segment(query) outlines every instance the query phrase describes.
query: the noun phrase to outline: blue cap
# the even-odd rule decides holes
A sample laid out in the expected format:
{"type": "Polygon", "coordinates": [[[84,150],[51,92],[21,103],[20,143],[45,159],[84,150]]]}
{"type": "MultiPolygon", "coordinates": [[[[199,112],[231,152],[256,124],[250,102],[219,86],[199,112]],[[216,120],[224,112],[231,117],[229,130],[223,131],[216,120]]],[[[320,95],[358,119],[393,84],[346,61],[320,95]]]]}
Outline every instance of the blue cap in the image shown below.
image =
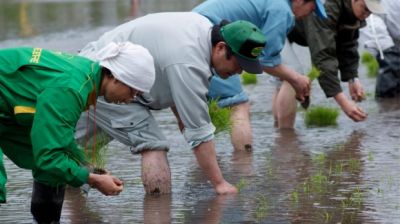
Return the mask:
{"type": "Polygon", "coordinates": [[[321,0],[315,0],[315,4],[316,8],[315,9],[315,13],[318,14],[316,15],[322,19],[327,19],[328,17],[325,10],[324,6],[321,0]]]}

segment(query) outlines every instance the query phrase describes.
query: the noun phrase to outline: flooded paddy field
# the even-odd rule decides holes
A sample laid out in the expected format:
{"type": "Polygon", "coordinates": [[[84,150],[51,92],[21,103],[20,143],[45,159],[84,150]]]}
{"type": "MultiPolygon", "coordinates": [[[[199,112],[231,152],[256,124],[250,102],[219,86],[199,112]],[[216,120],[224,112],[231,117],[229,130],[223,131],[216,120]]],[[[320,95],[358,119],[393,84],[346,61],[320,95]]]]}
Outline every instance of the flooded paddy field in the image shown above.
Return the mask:
{"type": "MultiPolygon", "coordinates": [[[[308,127],[304,124],[304,111],[299,107],[294,130],[275,130],[271,108],[273,86],[268,75],[258,75],[258,84],[244,86],[250,96],[254,142],[254,152],[237,152],[233,150],[228,133],[219,133],[216,137],[217,157],[225,178],[240,188],[239,195],[217,196],[197,165],[196,159],[181,135],[173,115],[169,110],[155,112],[156,117],[172,145],[168,157],[172,173],[172,195],[146,196],[140,179],[140,156],[131,155],[128,147],[114,141],[109,146],[106,157],[107,169],[125,181],[124,191],[117,197],[106,197],[93,190],[84,196],[76,189],[68,188],[62,213],[61,223],[400,223],[400,113],[400,99],[379,102],[374,99],[375,80],[367,78],[365,69],[360,66],[360,78],[367,93],[367,99],[359,105],[368,113],[368,119],[361,123],[354,123],[341,111],[336,126],[322,128],[308,127]]],[[[178,0],[142,0],[136,9],[131,7],[131,1],[105,0],[76,0],[6,1],[0,0],[0,48],[23,46],[36,46],[75,53],[88,42],[97,39],[102,33],[131,18],[152,12],[189,10],[201,1],[178,0]]],[[[0,207],[0,223],[31,223],[30,202],[32,183],[31,173],[16,167],[6,158],[8,202],[0,207]]],[[[333,99],[326,99],[318,84],[314,82],[310,106],[321,106],[338,107],[333,99]]],[[[342,87],[347,92],[347,84],[342,87]]]]}

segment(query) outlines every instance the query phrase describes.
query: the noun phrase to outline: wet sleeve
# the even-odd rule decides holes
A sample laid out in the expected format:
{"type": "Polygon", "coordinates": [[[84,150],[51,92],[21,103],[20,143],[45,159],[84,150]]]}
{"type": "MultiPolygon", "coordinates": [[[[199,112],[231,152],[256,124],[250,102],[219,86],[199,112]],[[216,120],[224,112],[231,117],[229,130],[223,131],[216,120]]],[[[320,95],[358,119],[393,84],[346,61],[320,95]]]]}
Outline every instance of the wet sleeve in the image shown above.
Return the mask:
{"type": "Polygon", "coordinates": [[[280,53],[284,46],[287,34],[292,29],[294,24],[294,20],[290,14],[285,15],[279,14],[282,12],[278,10],[275,16],[273,13],[274,9],[268,17],[275,18],[282,18],[280,19],[266,19],[264,25],[260,28],[262,32],[266,37],[267,41],[261,56],[260,59],[261,64],[266,67],[274,67],[278,65],[282,62],[280,53]]]}
{"type": "Polygon", "coordinates": [[[89,173],[87,169],[80,166],[80,161],[82,161],[83,152],[77,146],[74,139],[74,132],[76,124],[84,107],[83,102],[79,94],[74,90],[67,88],[48,88],[39,95],[37,100],[36,111],[34,118],[31,134],[34,158],[38,171],[34,176],[37,180],[51,185],[62,184],[66,184],[77,187],[87,182],[89,173]]]}
{"type": "Polygon", "coordinates": [[[311,15],[304,19],[304,26],[306,38],[308,43],[311,54],[311,58],[314,65],[321,71],[321,75],[318,79],[320,85],[324,92],[327,97],[332,97],[343,91],[342,90],[338,76],[338,66],[339,62],[336,53],[336,42],[335,38],[337,34],[336,31],[335,21],[332,21],[332,16],[325,20],[323,20],[311,15]]]}
{"type": "Polygon", "coordinates": [[[176,108],[184,126],[183,133],[186,140],[193,148],[199,145],[200,143],[209,141],[213,139],[215,128],[211,122],[211,119],[209,115],[206,95],[208,91],[209,82],[208,80],[211,72],[195,66],[186,64],[180,64],[178,65],[171,65],[166,68],[166,73],[168,76],[169,83],[171,90],[172,97],[175,103],[176,108]]]}

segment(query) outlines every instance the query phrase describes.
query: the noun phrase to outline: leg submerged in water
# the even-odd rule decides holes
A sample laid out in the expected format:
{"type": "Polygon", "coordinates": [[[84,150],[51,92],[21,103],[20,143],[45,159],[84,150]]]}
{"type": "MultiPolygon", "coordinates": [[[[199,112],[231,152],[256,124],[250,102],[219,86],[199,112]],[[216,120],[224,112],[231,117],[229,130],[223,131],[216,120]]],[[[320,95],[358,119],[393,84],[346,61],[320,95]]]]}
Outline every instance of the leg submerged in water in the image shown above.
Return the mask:
{"type": "Polygon", "coordinates": [[[245,151],[252,151],[252,145],[253,141],[252,136],[252,130],[250,120],[250,104],[248,101],[243,103],[236,105],[232,107],[231,120],[232,123],[231,142],[235,150],[245,151]]]}
{"type": "Polygon", "coordinates": [[[34,180],[33,185],[32,197],[31,202],[31,212],[34,218],[37,223],[59,223],[61,215],[62,207],[64,199],[65,187],[66,186],[51,187],[40,183],[34,180]]]}
{"type": "Polygon", "coordinates": [[[143,151],[142,154],[142,179],[143,183],[146,193],[150,194],[157,193],[163,194],[167,193],[171,193],[171,175],[166,153],[166,151],[143,151]]]}

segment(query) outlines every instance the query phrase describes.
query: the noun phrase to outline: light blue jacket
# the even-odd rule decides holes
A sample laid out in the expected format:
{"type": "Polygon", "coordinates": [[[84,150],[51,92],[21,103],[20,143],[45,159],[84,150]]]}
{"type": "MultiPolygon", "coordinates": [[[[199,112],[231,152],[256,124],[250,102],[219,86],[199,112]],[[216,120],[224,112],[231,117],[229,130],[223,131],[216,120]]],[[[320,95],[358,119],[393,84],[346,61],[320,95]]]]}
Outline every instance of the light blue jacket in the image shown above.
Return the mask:
{"type": "Polygon", "coordinates": [[[260,62],[267,67],[274,67],[281,64],[281,60],[280,53],[284,45],[287,34],[291,31],[295,23],[295,19],[291,9],[291,0],[207,0],[192,10],[207,17],[215,24],[219,24],[224,19],[231,21],[242,20],[246,20],[256,25],[263,33],[267,37],[267,42],[262,55],[260,58],[260,62]]]}

